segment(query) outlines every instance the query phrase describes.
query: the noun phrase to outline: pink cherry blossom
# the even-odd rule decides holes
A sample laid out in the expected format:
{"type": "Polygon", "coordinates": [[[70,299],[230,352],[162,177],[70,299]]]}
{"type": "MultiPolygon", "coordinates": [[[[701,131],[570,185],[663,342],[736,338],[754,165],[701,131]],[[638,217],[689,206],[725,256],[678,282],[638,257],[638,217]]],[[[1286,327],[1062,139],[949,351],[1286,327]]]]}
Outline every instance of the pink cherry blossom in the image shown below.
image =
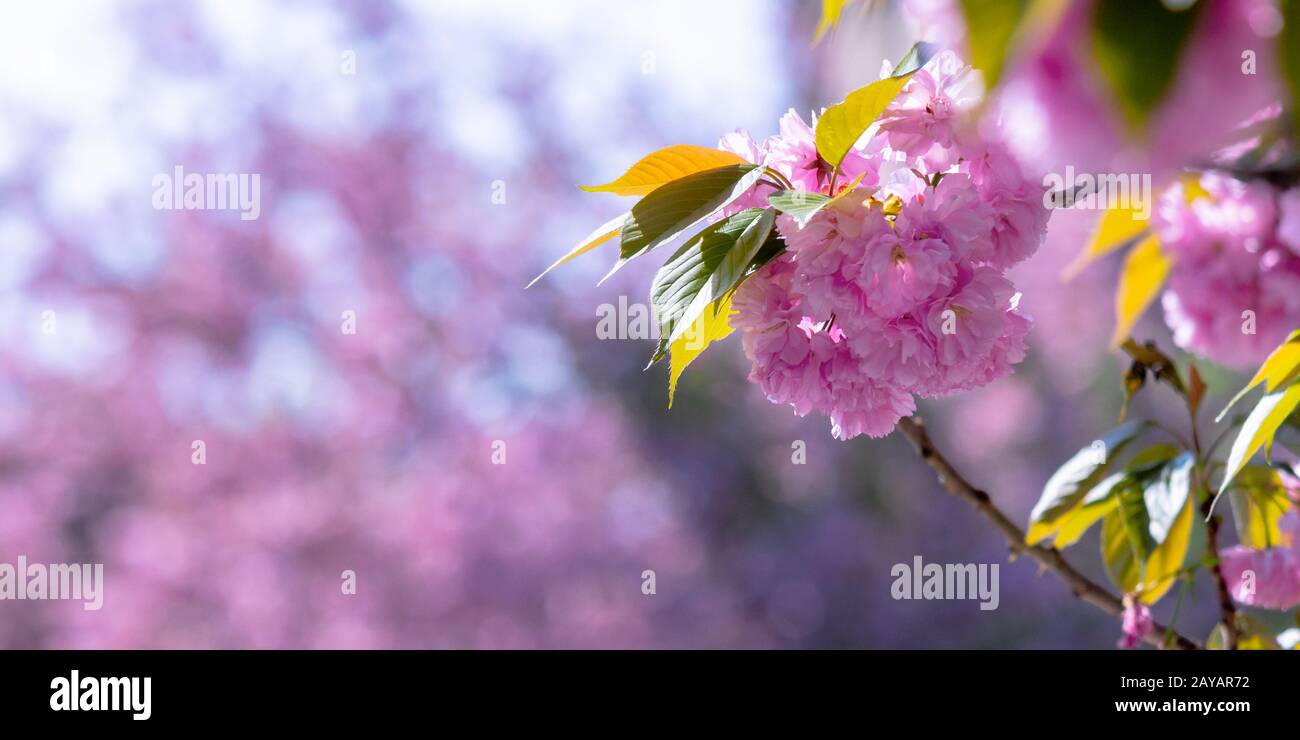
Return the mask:
{"type": "Polygon", "coordinates": [[[890,147],[924,166],[926,172],[940,172],[955,163],[959,153],[954,147],[959,115],[978,101],[980,86],[978,75],[948,50],[931,60],[910,79],[898,96],[887,108],[879,123],[879,131],[890,147]]]}
{"type": "MultiPolygon", "coordinates": [[[[855,192],[828,205],[803,224],[786,214],[776,221],[787,252],[743,282],[732,302],[738,313],[733,321],[752,366],[750,377],[774,403],[790,405],[799,416],[815,411],[830,417],[836,438],[886,435],[902,417],[914,412],[914,396],[938,397],[984,385],[1011,372],[1024,357],[1029,320],[1018,311],[1016,290],[1004,275],[1006,268],[1033,253],[1043,238],[1047,216],[1039,187],[1028,182],[1003,147],[959,134],[945,106],[958,102],[956,79],[963,66],[948,54],[919,83],[878,134],[861,146],[862,162],[874,168],[855,192]],[[905,149],[931,164],[948,163],[946,172],[930,173],[907,164],[905,149]],[[943,115],[933,115],[941,98],[943,115]]],[[[811,134],[793,114],[786,114],[781,135],[765,144],[763,160],[804,188],[822,187],[811,134]]],[[[723,142],[731,151],[756,151],[743,136],[735,135],[723,142]]]]}
{"type": "Polygon", "coordinates": [[[1300,536],[1300,513],[1292,508],[1279,519],[1280,539],[1276,546],[1263,549],[1253,549],[1243,545],[1233,546],[1220,551],[1220,569],[1234,599],[1243,605],[1282,610],[1290,609],[1300,604],[1300,536]]]}
{"type": "Polygon", "coordinates": [[[1279,213],[1286,214],[1275,187],[1265,182],[1245,182],[1213,172],[1200,176],[1199,185],[1204,194],[1189,195],[1187,186],[1179,182],[1162,194],[1153,217],[1153,229],[1174,262],[1162,300],[1165,317],[1177,345],[1233,367],[1245,368],[1259,364],[1300,322],[1300,256],[1285,244],[1279,213]]]}
{"type": "Polygon", "coordinates": [[[1125,607],[1122,617],[1122,625],[1123,635],[1117,645],[1122,648],[1129,649],[1137,647],[1148,636],[1154,634],[1154,621],[1149,608],[1144,604],[1131,597],[1126,597],[1125,602],[1125,607]]]}

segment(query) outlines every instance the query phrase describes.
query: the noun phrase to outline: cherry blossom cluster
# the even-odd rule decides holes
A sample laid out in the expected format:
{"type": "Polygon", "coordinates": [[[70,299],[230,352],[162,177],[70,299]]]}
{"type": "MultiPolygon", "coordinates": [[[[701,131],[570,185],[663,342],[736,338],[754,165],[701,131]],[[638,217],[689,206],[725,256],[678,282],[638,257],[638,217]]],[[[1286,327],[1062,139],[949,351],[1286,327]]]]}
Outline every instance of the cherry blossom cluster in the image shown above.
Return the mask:
{"type": "Polygon", "coordinates": [[[1177,183],[1163,194],[1154,214],[1153,228],[1174,262],[1162,300],[1166,321],[1178,346],[1227,365],[1244,368],[1256,366],[1300,323],[1300,189],[1281,190],[1262,180],[1242,181],[1217,172],[1208,172],[1192,183],[1177,183]]]}
{"type": "MultiPolygon", "coordinates": [[[[814,410],[830,417],[835,437],[883,436],[915,409],[914,396],[937,397],[981,386],[1009,373],[1024,356],[1029,320],[1017,310],[1018,296],[1005,271],[1034,253],[1044,237],[1048,217],[1040,186],[1027,178],[1001,142],[965,129],[962,113],[979,99],[979,77],[950,51],[942,53],[914,75],[834,176],[817,153],[813,126],[791,110],[781,121],[780,133],[760,145],[742,131],[724,137],[720,147],[777,170],[799,190],[839,196],[803,224],[788,214],[776,222],[788,249],[742,284],[734,297],[734,324],[753,367],[749,376],[775,404],[789,404],[800,417],[814,410]],[[857,181],[854,191],[841,194],[843,184],[857,181]]],[[[751,198],[766,197],[760,189],[751,198]]]]}

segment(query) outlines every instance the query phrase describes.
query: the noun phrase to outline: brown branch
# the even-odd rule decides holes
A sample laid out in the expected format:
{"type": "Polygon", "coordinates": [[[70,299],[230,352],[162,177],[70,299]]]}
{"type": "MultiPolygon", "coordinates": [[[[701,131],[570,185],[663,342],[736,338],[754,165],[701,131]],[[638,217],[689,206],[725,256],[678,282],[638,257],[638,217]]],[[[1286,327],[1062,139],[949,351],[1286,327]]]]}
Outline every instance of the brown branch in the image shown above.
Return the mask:
{"type": "Polygon", "coordinates": [[[1240,635],[1236,619],[1236,609],[1226,580],[1222,572],[1218,556],[1218,535],[1220,527],[1220,516],[1212,513],[1214,498],[1207,489],[1201,505],[1201,514],[1205,519],[1207,527],[1207,549],[1214,560],[1210,569],[1214,577],[1220,609],[1226,631],[1228,649],[1236,650],[1240,635]]]}
{"type": "MultiPolygon", "coordinates": [[[[933,469],[944,488],[951,494],[968,502],[989,520],[1004,535],[1013,553],[1030,557],[1065,581],[1076,597],[1120,619],[1125,609],[1121,600],[1074,568],[1057,549],[1040,545],[1027,545],[1023,531],[1004,515],[993,503],[987,493],[975,487],[963,478],[934,446],[919,417],[901,419],[897,427],[908,439],[926,464],[933,469]]],[[[1171,647],[1179,649],[1197,649],[1200,645],[1160,624],[1155,624],[1153,630],[1145,637],[1146,641],[1158,647],[1171,647]],[[1165,644],[1166,632],[1171,636],[1169,644],[1165,644]]]]}

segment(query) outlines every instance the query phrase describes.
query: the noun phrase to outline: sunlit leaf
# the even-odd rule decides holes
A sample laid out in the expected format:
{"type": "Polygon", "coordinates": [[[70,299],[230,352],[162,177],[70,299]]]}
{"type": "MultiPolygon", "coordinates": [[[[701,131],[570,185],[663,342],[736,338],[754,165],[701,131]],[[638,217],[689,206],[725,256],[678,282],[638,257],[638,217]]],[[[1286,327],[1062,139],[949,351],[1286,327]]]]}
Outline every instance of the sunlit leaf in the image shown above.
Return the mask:
{"type": "Polygon", "coordinates": [[[1146,422],[1134,420],[1117,427],[1077,452],[1053,474],[1046,484],[1030,516],[1029,529],[1026,538],[1028,543],[1033,544],[1051,535],[1057,528],[1058,520],[1077,505],[1106,475],[1123,449],[1149,426],[1146,422]]]}
{"type": "Polygon", "coordinates": [[[1114,514],[1119,517],[1134,558],[1143,563],[1156,545],[1149,533],[1150,524],[1145,506],[1142,485],[1135,480],[1131,479],[1117,487],[1118,506],[1114,514]]]}
{"type": "Polygon", "coordinates": [[[1281,425],[1300,403],[1300,380],[1264,396],[1252,411],[1240,428],[1230,452],[1223,480],[1219,493],[1223,492],[1251,458],[1262,448],[1271,447],[1273,438],[1281,425]]]}
{"type": "Polygon", "coordinates": [[[1300,330],[1296,330],[1277,348],[1268,357],[1248,384],[1238,392],[1216,418],[1216,422],[1221,421],[1230,409],[1243,397],[1260,383],[1265,383],[1265,392],[1272,392],[1281,385],[1300,377],[1300,330]]]}
{"type": "Polygon", "coordinates": [[[1070,263],[1061,273],[1062,280],[1070,280],[1091,263],[1102,257],[1131,243],[1149,228],[1149,217],[1142,214],[1139,209],[1131,207],[1117,207],[1105,210],[1102,214],[1085,250],[1070,263]]]}
{"type": "Polygon", "coordinates": [[[620,233],[630,213],[624,213],[615,217],[594,231],[573,249],[551,265],[528,284],[525,288],[530,288],[547,274],[563,264],[579,256],[612,239],[620,233]]]}
{"type": "Polygon", "coordinates": [[[1253,549],[1265,549],[1279,544],[1281,535],[1279,521],[1282,515],[1292,507],[1279,472],[1271,467],[1259,465],[1247,465],[1239,474],[1230,492],[1230,498],[1234,521],[1240,542],[1253,549]]]}
{"type": "Polygon", "coordinates": [[[745,193],[756,183],[763,170],[752,164],[726,166],[692,174],[662,186],[647,195],[634,206],[621,232],[620,260],[601,281],[607,279],[629,261],[661,244],[672,240],[745,193]]]}
{"type": "Polygon", "coordinates": [[[1115,585],[1125,592],[1138,592],[1140,602],[1150,605],[1157,602],[1173,585],[1185,559],[1189,546],[1194,515],[1194,505],[1189,496],[1172,523],[1163,542],[1156,546],[1144,560],[1136,554],[1119,507],[1111,511],[1103,518],[1101,545],[1102,557],[1108,576],[1115,585]]]}
{"type": "Polygon", "coordinates": [[[670,372],[668,405],[671,410],[678,380],[688,365],[704,352],[711,344],[726,338],[732,331],[729,320],[733,312],[731,301],[734,293],[730,292],[709,306],[698,316],[688,331],[670,345],[670,372]]]}
{"type": "Polygon", "coordinates": [[[852,0],[822,0],[821,14],[815,32],[813,42],[815,44],[819,43],[826,33],[836,26],[844,9],[852,0]]]}
{"type": "Polygon", "coordinates": [[[1165,541],[1170,533],[1176,518],[1190,498],[1191,480],[1195,459],[1192,453],[1184,452],[1157,470],[1145,483],[1143,490],[1143,502],[1148,523],[1148,535],[1157,546],[1165,541]]]}
{"type": "Polygon", "coordinates": [[[627,196],[637,196],[646,195],[661,186],[695,173],[730,165],[745,164],[744,160],[736,154],[723,150],[691,145],[674,145],[653,152],[632,165],[624,174],[612,182],[601,185],[579,187],[588,192],[607,192],[627,196]]]}
{"type": "Polygon", "coordinates": [[[838,168],[846,155],[871,125],[894,99],[916,70],[923,66],[935,52],[935,46],[928,44],[916,44],[896,67],[892,76],[869,84],[849,94],[844,101],[825,110],[817,122],[815,134],[816,148],[821,158],[833,168],[838,168]]]}
{"type": "Polygon", "coordinates": [[[807,191],[787,190],[769,195],[768,203],[783,213],[793,217],[801,228],[819,212],[851,196],[865,177],[865,172],[847,184],[832,197],[807,191]]]}
{"type": "Polygon", "coordinates": [[[822,207],[831,201],[831,197],[818,193],[795,190],[787,190],[772,194],[768,198],[768,203],[778,210],[793,217],[800,227],[804,226],[822,207]]]}
{"type": "Polygon", "coordinates": [[[1159,601],[1175,583],[1177,574],[1183,567],[1190,543],[1195,509],[1194,503],[1189,496],[1186,502],[1172,523],[1165,540],[1154,549],[1146,563],[1139,596],[1141,602],[1151,605],[1159,601]]]}
{"type": "Polygon", "coordinates": [[[1117,473],[1106,478],[1097,484],[1083,499],[1078,505],[1056,520],[1054,526],[1057,533],[1052,543],[1056,548],[1061,549],[1073,545],[1098,521],[1117,506],[1119,501],[1115,494],[1121,485],[1128,477],[1126,473],[1117,473]]]}
{"type": "Polygon", "coordinates": [[[750,264],[766,241],[772,227],[775,213],[772,209],[747,209],[707,228],[691,239],[669,259],[657,273],[652,283],[651,297],[659,322],[661,336],[665,338],[670,346],[690,328],[707,307],[736,286],[745,275],[750,264]]]}
{"type": "Polygon", "coordinates": [[[1156,236],[1150,235],[1128,253],[1119,280],[1116,298],[1116,327],[1111,344],[1116,347],[1127,338],[1137,320],[1158,294],[1172,265],[1171,259],[1164,253],[1156,236]]]}

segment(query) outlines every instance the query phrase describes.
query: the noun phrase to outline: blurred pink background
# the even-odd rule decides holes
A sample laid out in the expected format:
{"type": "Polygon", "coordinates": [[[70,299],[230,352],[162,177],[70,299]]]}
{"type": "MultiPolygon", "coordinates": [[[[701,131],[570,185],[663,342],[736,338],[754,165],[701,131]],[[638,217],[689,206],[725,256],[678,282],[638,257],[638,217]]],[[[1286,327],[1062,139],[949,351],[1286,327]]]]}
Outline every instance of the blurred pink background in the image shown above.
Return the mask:
{"type": "MultiPolygon", "coordinates": [[[[597,289],[612,257],[598,251],[524,291],[533,276],[624,204],[574,187],[611,179],[642,154],[673,142],[709,145],[735,127],[766,137],[786,108],[820,108],[874,77],[883,57],[897,59],[912,41],[890,8],[850,15],[831,41],[810,48],[817,2],[211,2],[10,3],[0,23],[0,559],[105,564],[104,608],[85,612],[77,602],[0,601],[0,646],[12,648],[1007,647],[1110,647],[1119,627],[1030,564],[1008,562],[1005,543],[961,502],[949,499],[901,439],[833,441],[825,418],[797,419],[745,382],[746,364],[736,340],[717,346],[687,373],[668,412],[664,365],[641,372],[654,342],[596,338],[599,305],[642,301],[655,261],[637,263],[597,289]],[[931,562],[1002,563],[1000,608],[986,613],[974,602],[893,601],[890,567],[918,555],[931,562]],[[187,172],[260,174],[260,218],[246,221],[236,211],[154,210],[152,178],[180,164],[187,172]],[[356,572],[356,595],[341,593],[344,570],[356,572]],[[807,464],[791,462],[794,441],[806,442],[807,464]],[[655,571],[655,594],[642,593],[643,570],[655,571]],[[343,311],[355,311],[356,334],[342,332],[343,311]],[[193,441],[205,443],[206,465],[192,463],[193,441]],[[498,440],[507,463],[492,464],[498,440]]],[[[1013,376],[974,393],[921,406],[941,446],[1016,519],[1023,519],[1053,468],[1116,419],[1121,361],[1107,352],[1115,265],[1098,265],[1063,289],[1056,276],[1080,248],[1094,214],[1055,213],[1047,245],[1013,276],[1035,324],[1028,359],[1013,376]]],[[[1089,539],[1070,557],[1101,578],[1089,539]]],[[[1209,368],[1210,387],[1222,395],[1241,379],[1209,368]]],[[[1211,615],[1183,614],[1192,635],[1211,615]]],[[[1146,335],[1168,343],[1157,318],[1146,335]]]]}

